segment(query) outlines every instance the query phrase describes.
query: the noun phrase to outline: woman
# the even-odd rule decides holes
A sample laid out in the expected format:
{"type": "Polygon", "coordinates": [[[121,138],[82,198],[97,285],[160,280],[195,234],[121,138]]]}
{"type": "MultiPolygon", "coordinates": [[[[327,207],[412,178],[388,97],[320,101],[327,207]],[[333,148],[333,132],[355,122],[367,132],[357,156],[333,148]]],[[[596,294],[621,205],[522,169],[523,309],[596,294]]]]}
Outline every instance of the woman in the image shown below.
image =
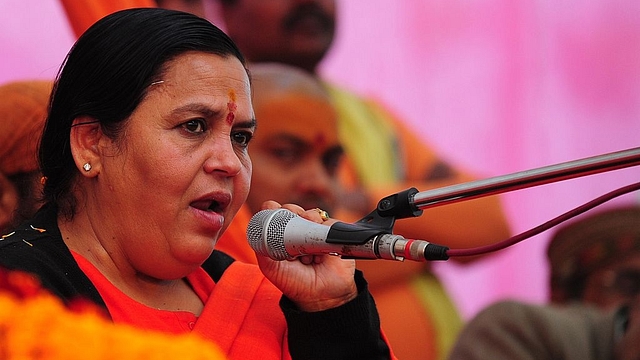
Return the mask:
{"type": "MultiPolygon", "coordinates": [[[[179,11],[145,8],[120,11],[101,19],[82,35],[71,50],[56,81],[40,149],[41,170],[45,178],[44,195],[46,203],[33,219],[5,236],[0,245],[0,266],[37,273],[46,288],[67,301],[81,295],[105,307],[113,321],[170,333],[196,332],[217,344],[230,359],[333,358],[388,358],[392,356],[381,333],[375,305],[354,262],[331,256],[303,257],[299,261],[277,262],[259,256],[259,267],[239,263],[212,249],[247,196],[252,168],[246,149],[256,127],[252,108],[249,78],[242,55],[226,35],[206,20],[179,11]]],[[[290,204],[283,206],[310,220],[323,222],[319,214],[290,204]]],[[[276,202],[266,202],[264,208],[281,207],[276,202]]]]}

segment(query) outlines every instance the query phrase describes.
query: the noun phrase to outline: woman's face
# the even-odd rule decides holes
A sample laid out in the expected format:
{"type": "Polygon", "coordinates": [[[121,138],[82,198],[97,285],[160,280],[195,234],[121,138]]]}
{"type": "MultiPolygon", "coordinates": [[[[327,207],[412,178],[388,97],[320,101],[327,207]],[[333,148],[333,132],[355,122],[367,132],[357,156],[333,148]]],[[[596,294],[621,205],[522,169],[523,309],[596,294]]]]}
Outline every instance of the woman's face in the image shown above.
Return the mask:
{"type": "Polygon", "coordinates": [[[184,276],[184,272],[200,265],[210,254],[219,236],[226,228],[247,197],[252,169],[246,146],[256,128],[250,97],[250,83],[242,64],[234,57],[225,58],[212,54],[191,52],[182,55],[168,63],[161,80],[151,85],[146,96],[129,118],[120,138],[115,141],[105,140],[95,194],[100,213],[111,227],[117,248],[136,271],[158,278],[174,278],[184,276]]]}

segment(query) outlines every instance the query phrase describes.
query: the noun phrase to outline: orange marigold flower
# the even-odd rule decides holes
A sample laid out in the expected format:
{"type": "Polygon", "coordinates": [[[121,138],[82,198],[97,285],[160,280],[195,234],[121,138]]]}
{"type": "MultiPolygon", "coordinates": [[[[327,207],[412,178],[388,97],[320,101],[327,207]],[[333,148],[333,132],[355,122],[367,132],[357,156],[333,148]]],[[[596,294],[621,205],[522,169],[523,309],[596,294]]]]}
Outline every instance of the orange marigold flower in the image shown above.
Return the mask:
{"type": "Polygon", "coordinates": [[[93,304],[77,302],[74,312],[67,308],[61,300],[41,289],[37,280],[32,276],[22,272],[0,270],[0,358],[8,360],[38,359],[43,360],[117,359],[130,360],[161,360],[165,359],[206,360],[224,360],[224,356],[213,344],[193,334],[173,335],[141,330],[128,325],[113,323],[104,317],[93,304]]]}

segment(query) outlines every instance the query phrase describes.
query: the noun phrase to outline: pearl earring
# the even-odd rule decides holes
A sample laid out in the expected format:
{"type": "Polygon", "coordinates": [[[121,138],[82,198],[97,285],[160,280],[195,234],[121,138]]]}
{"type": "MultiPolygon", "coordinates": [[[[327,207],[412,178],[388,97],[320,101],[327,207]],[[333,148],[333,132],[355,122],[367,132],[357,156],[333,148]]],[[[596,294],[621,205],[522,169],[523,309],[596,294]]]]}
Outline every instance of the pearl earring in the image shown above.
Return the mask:
{"type": "Polygon", "coordinates": [[[90,164],[91,163],[86,162],[88,163],[85,163],[83,166],[83,170],[84,168],[85,172],[89,172],[92,168],[90,164]]]}

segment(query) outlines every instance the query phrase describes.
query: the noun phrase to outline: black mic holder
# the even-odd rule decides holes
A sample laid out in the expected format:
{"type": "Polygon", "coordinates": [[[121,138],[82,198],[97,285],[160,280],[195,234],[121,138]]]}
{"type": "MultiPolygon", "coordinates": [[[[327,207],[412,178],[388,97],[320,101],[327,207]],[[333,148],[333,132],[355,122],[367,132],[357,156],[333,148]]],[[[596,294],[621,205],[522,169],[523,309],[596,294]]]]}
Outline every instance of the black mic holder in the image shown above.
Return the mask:
{"type": "Polygon", "coordinates": [[[328,234],[327,243],[351,245],[361,245],[365,243],[375,236],[382,234],[392,234],[396,218],[416,217],[422,215],[422,210],[416,208],[413,204],[413,196],[419,192],[416,188],[411,188],[386,197],[379,201],[376,209],[361,219],[352,224],[338,222],[333,224],[328,234]]]}

